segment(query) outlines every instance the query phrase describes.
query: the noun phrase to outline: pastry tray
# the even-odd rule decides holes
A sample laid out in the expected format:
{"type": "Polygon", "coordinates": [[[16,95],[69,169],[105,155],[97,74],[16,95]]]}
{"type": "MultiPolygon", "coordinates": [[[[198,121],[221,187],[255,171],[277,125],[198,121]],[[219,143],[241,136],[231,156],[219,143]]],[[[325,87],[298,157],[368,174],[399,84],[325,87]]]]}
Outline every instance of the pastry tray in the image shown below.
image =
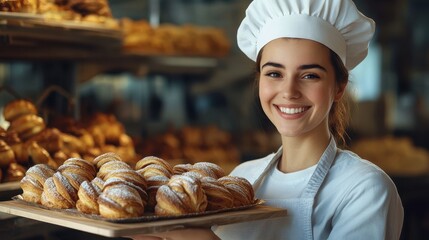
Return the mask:
{"type": "Polygon", "coordinates": [[[137,218],[111,220],[97,216],[80,213],[73,209],[65,210],[57,210],[49,209],[40,205],[26,202],[17,197],[13,200],[0,202],[0,212],[4,212],[10,214],[44,222],[78,230],[107,237],[115,237],[128,236],[138,234],[145,234],[180,229],[190,227],[209,227],[215,225],[222,225],[249,221],[280,217],[286,216],[288,210],[263,205],[263,201],[257,200],[254,204],[247,206],[219,211],[214,211],[176,216],[162,216],[147,215],[137,218]]]}

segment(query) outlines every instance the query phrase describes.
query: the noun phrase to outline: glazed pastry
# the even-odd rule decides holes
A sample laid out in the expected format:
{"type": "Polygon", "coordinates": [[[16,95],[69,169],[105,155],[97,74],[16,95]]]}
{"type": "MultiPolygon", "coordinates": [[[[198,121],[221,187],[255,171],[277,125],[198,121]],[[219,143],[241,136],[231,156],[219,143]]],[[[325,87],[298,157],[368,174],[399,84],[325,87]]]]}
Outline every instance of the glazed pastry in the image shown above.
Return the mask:
{"type": "Polygon", "coordinates": [[[99,208],[98,203],[97,201],[99,196],[102,192],[102,188],[104,184],[104,181],[99,178],[95,178],[91,181],[83,181],[78,191],[78,199],[76,203],[76,208],[81,212],[89,214],[94,214],[98,215],[99,213],[99,208]]]}
{"type": "Polygon", "coordinates": [[[5,141],[1,140],[0,141],[0,167],[3,168],[7,167],[10,163],[15,162],[15,155],[13,151],[10,147],[5,141]]]}
{"type": "Polygon", "coordinates": [[[207,205],[207,198],[201,185],[200,180],[190,177],[182,175],[174,175],[170,180],[167,185],[160,186],[156,194],[156,198],[155,215],[179,215],[191,213],[205,212],[207,205]]]}
{"type": "Polygon", "coordinates": [[[6,168],[4,179],[1,181],[6,182],[12,182],[19,181],[24,177],[26,172],[26,168],[23,166],[17,163],[11,163],[7,169],[6,168]]]}
{"type": "Polygon", "coordinates": [[[102,154],[95,158],[94,157],[93,164],[97,167],[95,168],[100,169],[102,165],[103,165],[108,162],[113,161],[122,161],[121,157],[117,154],[113,152],[109,152],[102,154]]]}
{"type": "Polygon", "coordinates": [[[131,186],[124,181],[119,179],[111,178],[105,182],[103,190],[97,201],[99,205],[99,211],[101,216],[107,218],[111,219],[130,218],[142,216],[144,212],[144,204],[140,196],[141,196],[136,188],[131,186]]]}
{"type": "Polygon", "coordinates": [[[130,165],[122,161],[111,161],[102,165],[97,173],[97,177],[99,177],[104,180],[106,180],[106,177],[110,172],[122,169],[126,169],[131,170],[131,169],[130,165]]]}
{"type": "Polygon", "coordinates": [[[52,177],[55,172],[51,167],[45,164],[38,164],[29,168],[26,172],[24,178],[20,181],[20,185],[23,191],[22,197],[26,201],[40,203],[41,197],[43,190],[43,186],[47,178],[52,177]]]}
{"type": "Polygon", "coordinates": [[[173,171],[174,175],[179,175],[189,171],[192,169],[193,165],[188,163],[183,163],[185,164],[178,164],[173,167],[173,171]]]}
{"type": "Polygon", "coordinates": [[[41,204],[47,207],[61,209],[65,209],[74,208],[78,199],[77,191],[71,184],[65,176],[60,172],[56,172],[54,175],[46,180],[43,187],[43,191],[41,197],[41,204]]]}
{"type": "Polygon", "coordinates": [[[37,109],[33,103],[29,101],[23,99],[19,99],[10,102],[5,106],[3,112],[5,120],[9,121],[10,122],[14,120],[22,115],[33,115],[37,114],[37,109]]]}
{"type": "Polygon", "coordinates": [[[255,197],[253,188],[249,181],[246,179],[242,177],[234,176],[225,176],[223,177],[218,179],[217,181],[225,186],[232,194],[234,198],[234,207],[237,207],[249,205],[254,203],[254,197],[255,197]]]}
{"type": "Polygon", "coordinates": [[[207,210],[218,210],[232,208],[234,205],[234,198],[232,194],[223,184],[219,182],[215,179],[210,177],[205,177],[201,179],[202,187],[207,197],[208,204],[207,206],[207,210]]]}
{"type": "Polygon", "coordinates": [[[211,177],[217,179],[222,177],[225,176],[225,172],[224,171],[221,167],[216,164],[209,162],[198,162],[194,164],[190,170],[191,171],[197,172],[204,176],[209,177],[211,177]]]}

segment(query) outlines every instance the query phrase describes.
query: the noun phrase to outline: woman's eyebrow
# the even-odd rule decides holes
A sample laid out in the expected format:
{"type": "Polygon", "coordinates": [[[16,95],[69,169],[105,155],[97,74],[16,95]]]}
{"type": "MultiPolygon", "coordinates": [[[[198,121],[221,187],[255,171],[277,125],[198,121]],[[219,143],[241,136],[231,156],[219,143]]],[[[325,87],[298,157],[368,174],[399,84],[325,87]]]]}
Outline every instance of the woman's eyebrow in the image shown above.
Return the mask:
{"type": "Polygon", "coordinates": [[[302,65],[297,69],[302,70],[317,68],[322,70],[326,72],[327,71],[326,68],[325,68],[322,66],[318,64],[305,64],[307,65],[302,65]]]}
{"type": "Polygon", "coordinates": [[[278,63],[272,62],[268,62],[264,64],[261,66],[261,69],[267,66],[270,66],[278,68],[285,68],[284,65],[278,63]]]}

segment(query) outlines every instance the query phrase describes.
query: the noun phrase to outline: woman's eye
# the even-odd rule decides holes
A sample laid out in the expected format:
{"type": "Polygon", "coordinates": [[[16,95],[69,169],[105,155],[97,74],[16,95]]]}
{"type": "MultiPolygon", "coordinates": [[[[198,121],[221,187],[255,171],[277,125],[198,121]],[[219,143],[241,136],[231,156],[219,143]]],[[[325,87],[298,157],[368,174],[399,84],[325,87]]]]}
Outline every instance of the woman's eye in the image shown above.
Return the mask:
{"type": "Polygon", "coordinates": [[[279,73],[275,72],[269,72],[265,74],[265,76],[275,78],[279,78],[281,75],[279,73]]]}
{"type": "Polygon", "coordinates": [[[306,76],[305,74],[303,78],[306,79],[317,79],[320,77],[318,75],[314,74],[307,74],[306,76]]]}

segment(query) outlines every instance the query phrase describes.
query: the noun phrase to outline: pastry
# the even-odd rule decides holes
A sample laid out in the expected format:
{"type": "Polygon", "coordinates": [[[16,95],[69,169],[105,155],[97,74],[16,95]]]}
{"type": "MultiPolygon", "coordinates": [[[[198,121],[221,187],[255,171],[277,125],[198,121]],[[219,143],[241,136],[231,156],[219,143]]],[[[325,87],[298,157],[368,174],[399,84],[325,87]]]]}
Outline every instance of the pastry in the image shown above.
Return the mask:
{"type": "Polygon", "coordinates": [[[141,169],[149,165],[156,164],[156,165],[160,165],[165,169],[171,173],[173,173],[173,169],[170,164],[166,161],[158,157],[152,156],[147,156],[140,160],[136,163],[135,168],[137,170],[141,169]]]}
{"type": "Polygon", "coordinates": [[[113,171],[119,170],[122,169],[127,169],[131,170],[131,167],[126,163],[122,161],[111,161],[102,165],[97,173],[97,177],[99,177],[104,180],[107,180],[105,179],[107,175],[107,174],[113,171]]]}
{"type": "Polygon", "coordinates": [[[10,147],[5,141],[1,140],[0,141],[0,167],[3,168],[7,167],[10,163],[15,162],[15,155],[13,151],[10,147]]]}
{"type": "Polygon", "coordinates": [[[149,197],[146,209],[149,211],[154,211],[154,208],[156,204],[156,193],[159,187],[168,183],[169,180],[172,175],[171,170],[166,169],[161,163],[161,165],[157,164],[150,164],[136,171],[143,176],[147,183],[147,192],[149,197]]]}
{"type": "Polygon", "coordinates": [[[26,168],[23,166],[17,163],[11,163],[6,170],[5,173],[4,179],[1,181],[6,182],[12,182],[19,181],[24,177],[26,172],[26,168]]]}
{"type": "Polygon", "coordinates": [[[121,157],[117,154],[113,152],[108,152],[103,154],[102,154],[93,159],[93,164],[98,168],[96,169],[100,169],[102,165],[110,161],[122,161],[121,157]]]}
{"type": "Polygon", "coordinates": [[[63,139],[61,135],[61,132],[56,128],[45,128],[43,131],[29,139],[26,141],[34,141],[38,143],[42,148],[46,149],[49,153],[53,153],[59,151],[63,148],[63,139]]]}
{"type": "Polygon", "coordinates": [[[65,209],[74,208],[77,200],[78,200],[77,190],[73,187],[66,177],[60,172],[56,172],[54,175],[46,180],[43,187],[43,191],[41,197],[41,204],[47,207],[61,209],[65,209]]]}
{"type": "Polygon", "coordinates": [[[218,179],[217,181],[224,185],[232,194],[234,198],[234,207],[237,207],[249,205],[254,203],[254,191],[252,186],[248,180],[242,177],[234,176],[225,176],[223,177],[218,179]]]}
{"type": "Polygon", "coordinates": [[[80,158],[68,158],[57,170],[63,172],[68,170],[65,168],[68,168],[77,170],[77,173],[81,175],[86,178],[90,181],[96,176],[97,171],[94,165],[90,162],[80,158]]]}
{"type": "Polygon", "coordinates": [[[160,186],[156,194],[156,198],[155,215],[180,215],[184,214],[204,212],[207,206],[207,198],[199,180],[194,178],[182,175],[175,175],[169,180],[168,184],[160,186]]]}
{"type": "Polygon", "coordinates": [[[182,164],[178,164],[173,167],[173,172],[175,175],[179,175],[185,173],[183,172],[187,172],[191,170],[193,165],[189,163],[186,163],[182,164]]]}
{"type": "Polygon", "coordinates": [[[146,206],[146,204],[148,197],[146,191],[147,187],[147,183],[145,179],[142,175],[131,169],[120,169],[109,172],[105,177],[105,181],[107,181],[111,178],[116,178],[132,184],[142,189],[144,193],[141,194],[141,197],[146,206]]]}
{"type": "Polygon", "coordinates": [[[41,195],[43,191],[43,186],[46,180],[47,179],[52,176],[56,172],[51,167],[45,164],[38,164],[29,168],[26,172],[24,178],[20,181],[20,185],[23,191],[22,197],[26,201],[40,203],[41,195]]]}
{"type": "Polygon", "coordinates": [[[34,164],[47,164],[51,158],[49,153],[36,142],[30,142],[27,147],[28,149],[29,156],[34,164]]]}
{"type": "Polygon", "coordinates": [[[36,115],[22,115],[12,121],[9,126],[8,131],[15,131],[22,140],[27,140],[43,131],[45,128],[45,124],[44,120],[40,117],[36,115]]]}
{"type": "Polygon", "coordinates": [[[124,181],[119,179],[111,178],[105,182],[103,190],[97,201],[99,205],[99,211],[101,216],[107,218],[111,219],[130,218],[142,216],[144,212],[144,205],[139,193],[137,189],[131,186],[124,181]]]}
{"type": "Polygon", "coordinates": [[[201,179],[202,187],[207,197],[208,204],[207,206],[207,210],[218,210],[232,208],[234,205],[234,198],[231,192],[223,184],[219,182],[215,179],[210,177],[205,177],[201,179]]]}
{"type": "Polygon", "coordinates": [[[11,122],[17,118],[23,115],[33,115],[37,114],[37,110],[35,106],[32,102],[22,99],[18,99],[8,103],[4,108],[3,112],[5,120],[11,122]]]}
{"type": "Polygon", "coordinates": [[[78,199],[76,203],[76,207],[78,211],[89,214],[94,214],[98,215],[99,213],[99,208],[98,203],[97,201],[99,196],[102,192],[102,188],[104,183],[104,181],[99,178],[95,178],[91,181],[86,181],[82,182],[78,191],[78,199]]]}
{"type": "Polygon", "coordinates": [[[221,167],[216,164],[209,162],[197,162],[191,167],[190,171],[195,172],[197,172],[204,176],[209,177],[211,177],[217,179],[222,177],[225,176],[225,172],[224,171],[221,167]]]}

